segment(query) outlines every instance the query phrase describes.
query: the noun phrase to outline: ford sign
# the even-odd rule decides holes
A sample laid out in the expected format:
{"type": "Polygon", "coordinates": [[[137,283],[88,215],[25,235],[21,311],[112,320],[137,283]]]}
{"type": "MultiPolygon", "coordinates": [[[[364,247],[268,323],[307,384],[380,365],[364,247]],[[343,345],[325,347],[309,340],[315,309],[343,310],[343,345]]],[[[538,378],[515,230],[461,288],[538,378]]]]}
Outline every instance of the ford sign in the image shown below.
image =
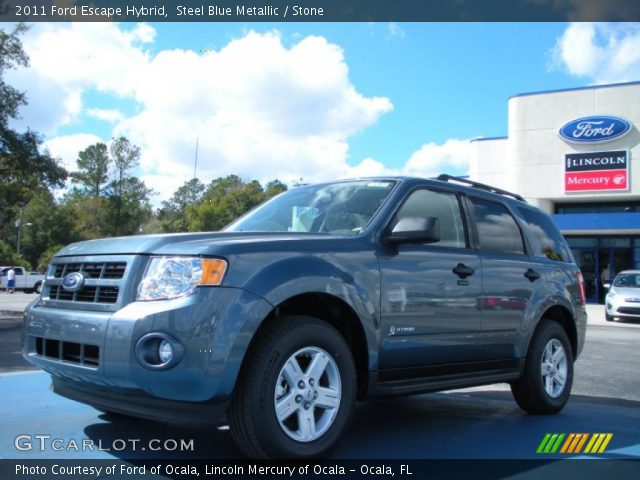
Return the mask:
{"type": "Polygon", "coordinates": [[[586,143],[602,143],[609,142],[622,137],[631,131],[631,124],[622,118],[610,116],[590,116],[573,120],[568,122],[559,129],[559,135],[564,139],[570,142],[579,144],[586,143]]]}

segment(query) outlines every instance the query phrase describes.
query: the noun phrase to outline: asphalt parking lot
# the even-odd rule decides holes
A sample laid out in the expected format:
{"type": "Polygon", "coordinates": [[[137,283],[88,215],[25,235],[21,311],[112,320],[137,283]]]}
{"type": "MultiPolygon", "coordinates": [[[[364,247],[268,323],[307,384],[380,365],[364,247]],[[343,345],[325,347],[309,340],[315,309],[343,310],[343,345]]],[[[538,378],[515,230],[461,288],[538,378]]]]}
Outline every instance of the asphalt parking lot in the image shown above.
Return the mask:
{"type": "MultiPolygon", "coordinates": [[[[402,398],[392,398],[359,404],[350,430],[332,457],[336,459],[540,459],[537,449],[546,433],[587,433],[608,432],[613,434],[605,452],[596,455],[580,454],[570,458],[594,457],[616,459],[640,459],[640,383],[637,379],[637,366],[640,362],[640,323],[605,323],[602,306],[588,306],[590,317],[586,347],[576,366],[573,396],[566,408],[556,416],[533,416],[524,414],[514,403],[505,384],[402,398]]],[[[0,413],[0,458],[36,459],[49,458],[127,459],[140,458],[224,459],[241,457],[225,427],[196,430],[103,413],[85,405],[58,397],[49,391],[49,375],[29,368],[20,355],[20,314],[0,313],[0,389],[2,396],[0,413]],[[71,440],[81,443],[86,439],[104,448],[79,452],[74,449],[52,450],[50,443],[43,448],[18,449],[14,442],[18,435],[50,434],[50,440],[58,438],[64,446],[71,440]],[[192,450],[164,448],[166,441],[192,444],[192,450]],[[114,448],[116,441],[138,439],[135,446],[129,441],[123,449],[114,448]]],[[[6,295],[0,291],[0,311],[21,310],[35,296],[22,294],[6,295]]],[[[546,454],[545,458],[567,458],[560,454],[546,454]]]]}

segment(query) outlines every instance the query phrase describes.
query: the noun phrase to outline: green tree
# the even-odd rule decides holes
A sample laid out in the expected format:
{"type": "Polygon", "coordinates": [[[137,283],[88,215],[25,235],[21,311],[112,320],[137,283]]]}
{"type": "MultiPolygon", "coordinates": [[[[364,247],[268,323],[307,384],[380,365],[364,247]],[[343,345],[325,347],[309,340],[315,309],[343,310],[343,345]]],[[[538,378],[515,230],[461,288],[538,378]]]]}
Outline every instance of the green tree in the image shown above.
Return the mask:
{"type": "Polygon", "coordinates": [[[237,176],[231,175],[226,177],[213,180],[203,195],[201,200],[194,210],[194,218],[193,222],[195,230],[218,230],[225,226],[238,217],[274,195],[286,190],[286,186],[281,182],[276,180],[268,183],[266,189],[257,181],[244,182],[237,176]]]}
{"type": "Polygon", "coordinates": [[[199,202],[206,187],[197,179],[192,179],[180,186],[169,200],[162,202],[162,206],[157,215],[159,222],[161,231],[169,233],[190,231],[194,214],[195,205],[199,202]]]}
{"type": "Polygon", "coordinates": [[[4,75],[6,70],[13,69],[19,66],[27,66],[29,61],[28,57],[22,47],[19,37],[27,31],[27,27],[23,22],[16,25],[11,33],[7,33],[0,28],[0,125],[6,126],[9,119],[17,117],[19,107],[26,104],[26,98],[24,93],[17,90],[4,82],[4,75]]]}
{"type": "Polygon", "coordinates": [[[23,258],[17,256],[12,246],[4,241],[0,240],[0,266],[22,266],[28,269],[31,269],[31,265],[23,258]]]}
{"type": "Polygon", "coordinates": [[[63,248],[64,245],[60,244],[54,244],[56,245],[49,246],[41,255],[38,261],[37,266],[37,271],[42,272],[46,272],[47,268],[50,264],[53,257],[56,252],[63,248]]]}
{"type": "Polygon", "coordinates": [[[59,205],[49,191],[43,190],[34,194],[32,198],[23,210],[23,223],[31,223],[31,226],[22,230],[21,254],[33,265],[38,265],[41,256],[51,245],[60,244],[67,244],[79,240],[80,236],[74,221],[74,210],[66,205],[59,205]]]}
{"type": "Polygon", "coordinates": [[[282,182],[278,180],[274,180],[267,183],[265,187],[265,197],[270,198],[284,192],[289,188],[282,182]]]}
{"type": "Polygon", "coordinates": [[[123,208],[125,189],[125,183],[130,189],[133,185],[128,181],[131,177],[130,172],[138,165],[141,152],[139,147],[134,145],[125,137],[119,137],[113,141],[110,149],[113,172],[113,180],[111,186],[111,200],[113,201],[115,213],[114,222],[114,234],[121,235],[125,230],[120,228],[123,212],[123,208]]]}
{"type": "Polygon", "coordinates": [[[109,166],[109,155],[107,147],[104,143],[96,143],[79,152],[77,162],[78,170],[71,174],[72,182],[81,186],[88,196],[95,198],[100,198],[102,191],[108,180],[109,166]]]}
{"type": "Polygon", "coordinates": [[[25,132],[17,132],[9,127],[9,121],[18,117],[19,108],[27,103],[24,93],[5,83],[4,76],[7,70],[28,65],[28,58],[24,51],[19,37],[28,29],[24,24],[17,24],[9,34],[0,27],[0,235],[4,238],[14,241],[16,236],[15,220],[20,209],[26,205],[33,194],[49,188],[62,186],[68,174],[46,151],[41,152],[42,140],[38,134],[29,129],[25,132]]]}
{"type": "Polygon", "coordinates": [[[104,194],[109,178],[109,169],[110,161],[109,152],[105,143],[95,143],[79,153],[76,161],[77,171],[71,174],[73,184],[78,185],[69,191],[65,198],[65,203],[72,208],[74,217],[76,221],[77,230],[81,232],[82,239],[91,239],[103,237],[108,234],[109,203],[104,194]]]}
{"type": "Polygon", "coordinates": [[[113,220],[107,224],[111,226],[108,235],[133,235],[142,233],[142,228],[150,219],[153,212],[150,204],[149,197],[154,193],[139,178],[130,176],[118,181],[114,181],[111,186],[112,195],[108,196],[109,210],[117,213],[108,217],[113,220]]]}

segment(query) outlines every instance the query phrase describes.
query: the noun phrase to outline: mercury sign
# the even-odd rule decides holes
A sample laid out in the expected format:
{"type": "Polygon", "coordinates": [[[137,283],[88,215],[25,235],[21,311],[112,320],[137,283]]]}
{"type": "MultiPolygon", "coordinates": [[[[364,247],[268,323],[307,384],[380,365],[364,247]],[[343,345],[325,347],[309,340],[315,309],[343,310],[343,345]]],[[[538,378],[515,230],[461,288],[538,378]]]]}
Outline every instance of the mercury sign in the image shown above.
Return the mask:
{"type": "Polygon", "coordinates": [[[612,191],[625,191],[629,189],[628,169],[629,163],[627,150],[612,151],[591,153],[574,153],[565,155],[565,171],[564,178],[565,192],[612,191]]]}
{"type": "Polygon", "coordinates": [[[602,143],[609,142],[622,137],[631,131],[631,124],[622,118],[610,116],[589,116],[570,121],[563,125],[559,130],[559,135],[568,142],[580,144],[591,143],[602,143]]]}

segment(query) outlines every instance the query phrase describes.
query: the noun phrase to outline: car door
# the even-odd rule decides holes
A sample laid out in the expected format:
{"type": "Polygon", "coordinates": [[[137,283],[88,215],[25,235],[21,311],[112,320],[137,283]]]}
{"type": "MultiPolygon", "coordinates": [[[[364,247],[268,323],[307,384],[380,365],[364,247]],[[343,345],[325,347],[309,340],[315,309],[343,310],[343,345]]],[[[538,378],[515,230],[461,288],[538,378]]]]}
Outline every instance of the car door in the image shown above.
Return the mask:
{"type": "Polygon", "coordinates": [[[425,188],[416,189],[409,193],[401,206],[389,221],[387,232],[402,218],[432,216],[438,218],[440,229],[440,241],[427,244],[404,244],[392,247],[384,247],[379,257],[381,277],[381,315],[379,369],[394,369],[404,367],[471,361],[476,359],[475,347],[481,328],[481,316],[478,303],[481,295],[481,268],[478,256],[469,246],[466,223],[458,195],[453,191],[425,188]]]}
{"type": "Polygon", "coordinates": [[[492,359],[506,359],[513,358],[515,354],[515,346],[519,332],[526,328],[525,322],[533,320],[527,317],[531,312],[532,299],[536,291],[543,287],[545,270],[527,255],[523,234],[513,215],[504,204],[483,198],[469,197],[470,212],[482,268],[482,326],[485,342],[485,357],[492,359]]]}
{"type": "Polygon", "coordinates": [[[25,287],[26,276],[24,273],[24,269],[19,267],[15,267],[17,268],[14,268],[15,276],[15,287],[18,289],[24,289],[25,287]]]}

